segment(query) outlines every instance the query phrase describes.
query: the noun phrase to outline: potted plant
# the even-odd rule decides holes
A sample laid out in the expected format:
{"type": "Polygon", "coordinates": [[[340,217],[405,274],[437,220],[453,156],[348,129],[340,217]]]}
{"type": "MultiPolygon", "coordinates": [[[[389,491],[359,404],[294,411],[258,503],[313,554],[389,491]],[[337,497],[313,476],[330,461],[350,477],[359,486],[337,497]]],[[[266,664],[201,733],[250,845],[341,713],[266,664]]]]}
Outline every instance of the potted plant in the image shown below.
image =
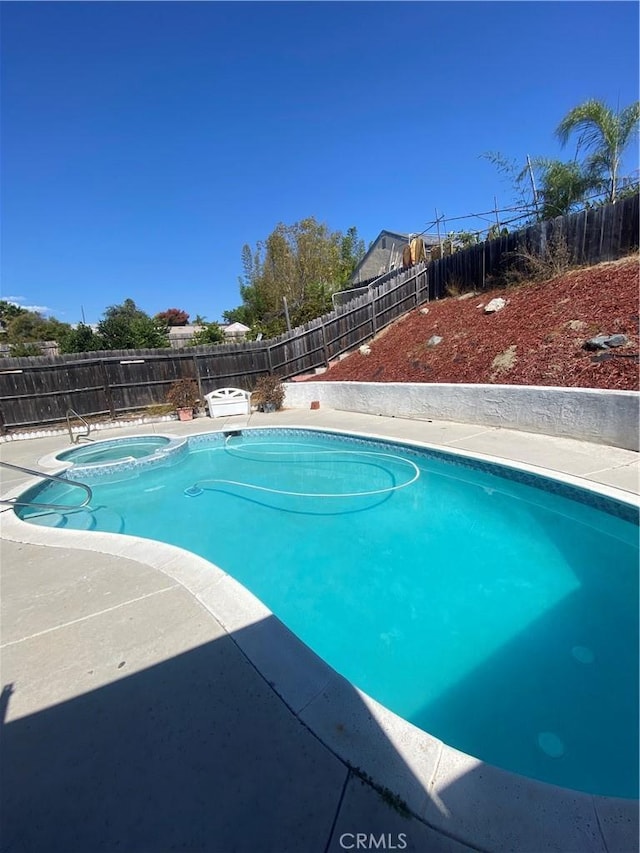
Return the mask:
{"type": "Polygon", "coordinates": [[[199,400],[198,386],[193,378],[185,377],[175,381],[171,386],[166,396],[167,402],[174,406],[178,414],[179,420],[184,421],[193,419],[193,412],[199,400]]]}
{"type": "Polygon", "coordinates": [[[285,389],[279,377],[272,375],[260,377],[256,383],[253,391],[251,395],[251,404],[257,407],[258,411],[265,412],[272,412],[281,409],[284,399],[285,393],[285,389]]]}

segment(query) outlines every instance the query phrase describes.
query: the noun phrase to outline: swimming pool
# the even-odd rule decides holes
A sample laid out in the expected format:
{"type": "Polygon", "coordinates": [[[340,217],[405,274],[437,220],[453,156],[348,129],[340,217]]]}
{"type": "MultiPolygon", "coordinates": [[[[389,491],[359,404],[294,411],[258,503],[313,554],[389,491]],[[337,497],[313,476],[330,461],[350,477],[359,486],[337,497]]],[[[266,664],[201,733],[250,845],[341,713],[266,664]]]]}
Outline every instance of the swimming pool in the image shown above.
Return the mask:
{"type": "MultiPolygon", "coordinates": [[[[637,782],[637,531],[634,508],[528,474],[445,454],[382,442],[295,430],[249,430],[224,440],[220,434],[192,437],[178,465],[166,470],[133,463],[121,464],[116,483],[94,471],[82,477],[95,490],[93,503],[123,517],[124,532],[180,545],[219,564],[262,599],[291,629],[352,682],[404,718],[463,751],[522,774],[593,793],[635,797],[637,782]]],[[[49,486],[42,500],[75,500],[72,487],[49,486]]],[[[60,522],[73,527],[73,514],[60,522]]]]}
{"type": "Polygon", "coordinates": [[[141,458],[152,454],[171,443],[171,438],[164,436],[142,436],[107,440],[91,445],[84,445],[58,453],[55,458],[59,461],[71,462],[77,465],[83,465],[141,458]]]}

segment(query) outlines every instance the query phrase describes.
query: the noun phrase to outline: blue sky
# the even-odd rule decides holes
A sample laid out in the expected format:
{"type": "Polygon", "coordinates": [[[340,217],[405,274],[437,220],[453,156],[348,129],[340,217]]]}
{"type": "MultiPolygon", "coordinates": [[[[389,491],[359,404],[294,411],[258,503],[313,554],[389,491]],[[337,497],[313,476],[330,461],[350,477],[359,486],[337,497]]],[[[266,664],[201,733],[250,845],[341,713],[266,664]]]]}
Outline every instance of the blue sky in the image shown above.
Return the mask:
{"type": "MultiPolygon", "coordinates": [[[[435,218],[435,209],[451,218],[512,202],[511,186],[481,154],[494,150],[523,162],[526,154],[573,157],[573,147],[562,151],[552,132],[568,109],[592,97],[622,108],[638,98],[638,5],[633,2],[355,2],[254,3],[183,2],[3,2],[2,7],[2,298],[44,310],[67,322],[97,322],[107,306],[131,298],[150,315],[174,306],[215,321],[240,302],[241,249],[267,237],[276,225],[314,216],[335,231],[355,226],[368,244],[383,229],[422,232],[435,218]]],[[[623,164],[628,172],[638,167],[636,148],[623,164]]],[[[484,227],[476,219],[455,227],[484,227]]]]}

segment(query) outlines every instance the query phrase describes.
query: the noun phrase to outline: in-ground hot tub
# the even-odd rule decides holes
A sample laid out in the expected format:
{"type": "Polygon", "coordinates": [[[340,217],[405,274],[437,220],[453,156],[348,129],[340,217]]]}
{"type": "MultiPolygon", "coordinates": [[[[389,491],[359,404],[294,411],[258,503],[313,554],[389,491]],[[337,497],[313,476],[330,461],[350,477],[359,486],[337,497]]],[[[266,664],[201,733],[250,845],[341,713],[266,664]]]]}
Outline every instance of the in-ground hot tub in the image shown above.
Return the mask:
{"type": "Polygon", "coordinates": [[[165,448],[171,443],[172,439],[167,436],[138,436],[125,438],[112,439],[89,445],[85,445],[61,452],[54,457],[59,461],[81,465],[100,464],[135,459],[140,459],[152,455],[158,451],[165,448]]]}

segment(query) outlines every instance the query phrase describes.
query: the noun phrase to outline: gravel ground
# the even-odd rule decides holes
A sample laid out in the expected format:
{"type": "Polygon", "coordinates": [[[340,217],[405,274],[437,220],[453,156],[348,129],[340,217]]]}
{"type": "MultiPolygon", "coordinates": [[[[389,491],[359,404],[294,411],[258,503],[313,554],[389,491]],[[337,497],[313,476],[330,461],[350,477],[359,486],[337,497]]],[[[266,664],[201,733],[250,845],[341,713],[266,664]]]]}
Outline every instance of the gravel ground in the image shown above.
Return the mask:
{"type": "Polygon", "coordinates": [[[621,260],[573,271],[545,282],[526,283],[504,289],[487,291],[470,298],[450,297],[423,305],[397,321],[370,342],[371,353],[363,356],[357,351],[331,367],[327,373],[313,377],[313,381],[345,380],[391,382],[494,383],[638,390],[639,316],[639,257],[635,255],[621,260]],[[585,340],[599,334],[624,334],[630,339],[626,345],[600,353],[590,352],[582,348],[585,340]],[[495,314],[485,314],[482,309],[494,296],[507,299],[507,306],[495,314]],[[442,342],[430,347],[427,343],[434,334],[443,338],[442,342]]]}

